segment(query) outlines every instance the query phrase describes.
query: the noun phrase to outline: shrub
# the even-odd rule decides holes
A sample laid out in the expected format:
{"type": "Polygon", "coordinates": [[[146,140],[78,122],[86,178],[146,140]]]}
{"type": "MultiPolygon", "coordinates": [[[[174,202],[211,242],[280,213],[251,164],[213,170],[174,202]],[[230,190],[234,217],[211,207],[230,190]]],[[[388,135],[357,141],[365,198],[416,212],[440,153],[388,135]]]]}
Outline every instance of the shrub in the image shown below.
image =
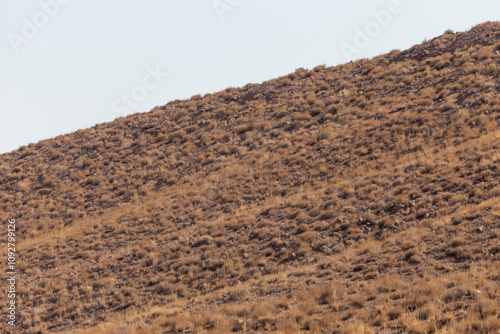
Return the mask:
{"type": "Polygon", "coordinates": [[[337,103],[339,104],[331,105],[327,110],[327,112],[330,114],[336,115],[337,114],[346,108],[345,104],[341,103],[337,103]]]}

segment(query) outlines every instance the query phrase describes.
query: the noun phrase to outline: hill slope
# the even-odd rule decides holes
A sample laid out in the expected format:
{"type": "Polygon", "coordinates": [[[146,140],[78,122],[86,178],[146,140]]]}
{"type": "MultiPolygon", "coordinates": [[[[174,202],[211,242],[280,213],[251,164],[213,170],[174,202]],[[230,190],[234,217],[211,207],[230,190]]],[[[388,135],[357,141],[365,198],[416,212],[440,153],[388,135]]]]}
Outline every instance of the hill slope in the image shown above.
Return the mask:
{"type": "Polygon", "coordinates": [[[312,70],[298,69],[295,73],[267,82],[170,103],[145,114],[138,114],[31,145],[0,156],[0,212],[3,219],[15,218],[18,225],[19,271],[20,333],[76,332],[89,333],[154,333],[301,332],[394,333],[469,332],[496,333],[500,328],[500,92],[500,23],[486,23],[463,33],[449,33],[410,49],[335,67],[318,66],[312,70]]]}

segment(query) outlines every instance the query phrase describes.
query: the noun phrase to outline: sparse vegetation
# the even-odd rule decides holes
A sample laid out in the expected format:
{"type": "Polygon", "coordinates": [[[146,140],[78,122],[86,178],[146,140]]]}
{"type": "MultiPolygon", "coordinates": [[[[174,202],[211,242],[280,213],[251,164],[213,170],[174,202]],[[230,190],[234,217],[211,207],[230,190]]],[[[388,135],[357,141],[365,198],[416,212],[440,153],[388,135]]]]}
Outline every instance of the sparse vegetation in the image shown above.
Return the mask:
{"type": "Polygon", "coordinates": [[[500,164],[499,51],[500,24],[488,22],[465,33],[446,32],[443,36],[407,50],[334,67],[319,66],[311,70],[299,69],[290,75],[263,83],[170,103],[145,114],[138,114],[28,146],[0,157],[0,210],[4,218],[14,216],[19,223],[20,325],[19,333],[264,333],[497,333],[500,329],[500,164]]]}

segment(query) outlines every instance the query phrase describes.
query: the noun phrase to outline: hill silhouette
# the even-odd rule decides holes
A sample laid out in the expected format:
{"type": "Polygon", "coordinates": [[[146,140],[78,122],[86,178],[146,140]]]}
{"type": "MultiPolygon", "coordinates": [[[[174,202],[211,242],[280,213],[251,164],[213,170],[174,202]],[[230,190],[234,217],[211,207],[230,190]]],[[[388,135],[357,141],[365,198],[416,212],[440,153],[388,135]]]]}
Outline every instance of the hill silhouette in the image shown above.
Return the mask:
{"type": "Polygon", "coordinates": [[[334,67],[318,66],[311,70],[303,69],[276,79],[166,104],[147,113],[137,114],[27,146],[0,156],[0,215],[17,221],[19,325],[13,333],[261,333],[497,333],[500,329],[500,53],[500,24],[488,22],[461,33],[447,31],[444,35],[408,49],[334,67]]]}

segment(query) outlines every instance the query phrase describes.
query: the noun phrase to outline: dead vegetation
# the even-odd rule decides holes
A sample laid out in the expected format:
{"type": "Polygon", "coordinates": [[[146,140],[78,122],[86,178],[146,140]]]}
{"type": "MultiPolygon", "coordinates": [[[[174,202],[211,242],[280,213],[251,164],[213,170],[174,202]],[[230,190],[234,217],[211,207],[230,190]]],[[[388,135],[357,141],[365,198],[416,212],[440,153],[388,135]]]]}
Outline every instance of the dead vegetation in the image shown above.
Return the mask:
{"type": "Polygon", "coordinates": [[[298,69],[295,73],[264,83],[169,103],[146,114],[139,114],[28,146],[0,157],[0,212],[19,221],[21,333],[266,333],[497,333],[500,328],[500,133],[499,24],[487,23],[464,33],[447,34],[407,50],[335,67],[318,66],[312,70],[298,69]]]}

